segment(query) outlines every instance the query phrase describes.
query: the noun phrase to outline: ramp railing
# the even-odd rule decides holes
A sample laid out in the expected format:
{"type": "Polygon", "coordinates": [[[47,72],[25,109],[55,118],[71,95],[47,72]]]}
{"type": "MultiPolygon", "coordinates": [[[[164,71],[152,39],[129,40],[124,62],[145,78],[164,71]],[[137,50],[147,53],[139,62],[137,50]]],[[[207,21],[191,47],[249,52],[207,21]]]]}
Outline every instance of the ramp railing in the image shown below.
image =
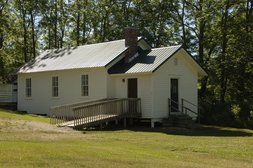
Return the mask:
{"type": "Polygon", "coordinates": [[[90,125],[99,124],[102,122],[107,122],[106,120],[112,119],[127,118],[137,117],[141,116],[141,98],[110,98],[106,99],[102,99],[71,104],[67,105],[52,107],[50,109],[50,124],[60,124],[64,123],[68,121],[74,120],[74,127],[86,125],[87,127],[90,125]]]}
{"type": "Polygon", "coordinates": [[[85,105],[73,108],[74,116],[74,128],[77,129],[81,129],[84,127],[90,127],[96,125],[100,125],[103,123],[113,120],[117,120],[123,118],[129,118],[140,117],[141,113],[141,99],[139,98],[122,98],[120,99],[116,99],[100,102],[93,104],[85,105]]]}
{"type": "Polygon", "coordinates": [[[87,105],[95,104],[98,103],[106,101],[116,99],[114,98],[103,98],[105,99],[100,99],[89,101],[82,102],[70,104],[58,106],[52,107],[50,109],[50,123],[53,124],[59,124],[64,123],[64,122],[73,120],[74,118],[73,108],[82,106],[87,105]]]}

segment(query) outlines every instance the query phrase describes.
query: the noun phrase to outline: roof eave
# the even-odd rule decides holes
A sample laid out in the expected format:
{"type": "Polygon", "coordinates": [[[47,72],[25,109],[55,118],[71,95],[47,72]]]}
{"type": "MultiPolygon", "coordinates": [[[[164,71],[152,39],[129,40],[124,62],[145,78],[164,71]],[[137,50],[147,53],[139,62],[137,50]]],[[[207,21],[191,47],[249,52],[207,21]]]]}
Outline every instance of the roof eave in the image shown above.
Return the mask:
{"type": "Polygon", "coordinates": [[[104,66],[105,67],[107,67],[113,62],[121,56],[126,53],[129,49],[129,47],[126,47],[124,51],[117,55],[117,56],[104,66]]]}
{"type": "Polygon", "coordinates": [[[143,72],[129,73],[120,73],[110,74],[108,75],[115,76],[119,76],[132,75],[143,75],[148,74],[152,74],[154,73],[150,71],[148,72],[143,72]]]}
{"type": "Polygon", "coordinates": [[[187,50],[182,47],[184,50],[192,59],[197,65],[199,70],[198,71],[198,75],[201,76],[208,76],[208,73],[207,72],[199,63],[187,50]]]}
{"type": "Polygon", "coordinates": [[[105,66],[95,66],[97,67],[93,66],[95,67],[80,67],[76,68],[62,69],[58,69],[52,70],[52,69],[50,70],[36,71],[29,72],[31,71],[25,72],[19,72],[15,74],[17,75],[21,74],[25,74],[40,73],[48,72],[63,71],[71,70],[86,69],[90,69],[101,68],[105,68],[105,66]]]}

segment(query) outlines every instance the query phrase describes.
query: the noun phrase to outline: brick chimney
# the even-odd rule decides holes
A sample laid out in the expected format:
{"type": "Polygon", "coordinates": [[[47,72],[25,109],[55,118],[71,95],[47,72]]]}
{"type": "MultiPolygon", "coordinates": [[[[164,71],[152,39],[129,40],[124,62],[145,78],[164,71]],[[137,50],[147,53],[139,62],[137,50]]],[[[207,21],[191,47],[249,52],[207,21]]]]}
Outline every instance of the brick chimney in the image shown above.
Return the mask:
{"type": "Polygon", "coordinates": [[[125,55],[125,63],[128,63],[130,58],[134,56],[138,51],[138,28],[132,28],[128,27],[126,28],[125,29],[125,46],[130,48],[129,49],[128,51],[125,55]]]}

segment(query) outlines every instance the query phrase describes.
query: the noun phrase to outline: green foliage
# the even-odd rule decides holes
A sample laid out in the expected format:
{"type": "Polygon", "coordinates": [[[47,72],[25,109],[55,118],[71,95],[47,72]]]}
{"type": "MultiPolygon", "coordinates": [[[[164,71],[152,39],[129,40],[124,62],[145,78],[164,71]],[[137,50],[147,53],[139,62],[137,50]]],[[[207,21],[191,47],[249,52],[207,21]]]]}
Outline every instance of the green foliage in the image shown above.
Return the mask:
{"type": "Polygon", "coordinates": [[[204,109],[201,114],[204,116],[201,118],[201,122],[202,124],[215,125],[231,127],[236,126],[234,127],[239,127],[234,125],[235,117],[231,110],[231,104],[227,103],[222,103],[214,99],[207,98],[206,100],[202,100],[200,106],[204,109]]]}
{"type": "Polygon", "coordinates": [[[223,103],[216,99],[213,99],[210,97],[201,100],[200,106],[203,108],[202,113],[200,113],[204,116],[200,119],[202,124],[214,125],[230,127],[241,128],[248,128],[253,129],[253,121],[252,104],[249,104],[249,102],[245,102],[241,104],[238,104],[229,102],[223,103]]]}

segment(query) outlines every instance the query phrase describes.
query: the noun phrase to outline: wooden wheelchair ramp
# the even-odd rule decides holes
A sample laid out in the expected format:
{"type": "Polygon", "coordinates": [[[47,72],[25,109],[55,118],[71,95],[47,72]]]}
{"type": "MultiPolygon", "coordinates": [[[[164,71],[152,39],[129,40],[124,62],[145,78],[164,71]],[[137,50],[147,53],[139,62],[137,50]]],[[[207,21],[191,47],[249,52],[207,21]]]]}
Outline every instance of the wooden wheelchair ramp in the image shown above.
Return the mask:
{"type": "Polygon", "coordinates": [[[59,126],[66,126],[71,127],[78,130],[89,127],[98,126],[102,126],[102,124],[111,121],[117,121],[124,118],[135,118],[141,116],[141,102],[139,98],[126,98],[124,99],[104,99],[98,100],[91,102],[82,103],[73,105],[68,105],[72,107],[64,106],[52,107],[50,110],[50,119],[51,124],[56,124],[59,126]]]}

